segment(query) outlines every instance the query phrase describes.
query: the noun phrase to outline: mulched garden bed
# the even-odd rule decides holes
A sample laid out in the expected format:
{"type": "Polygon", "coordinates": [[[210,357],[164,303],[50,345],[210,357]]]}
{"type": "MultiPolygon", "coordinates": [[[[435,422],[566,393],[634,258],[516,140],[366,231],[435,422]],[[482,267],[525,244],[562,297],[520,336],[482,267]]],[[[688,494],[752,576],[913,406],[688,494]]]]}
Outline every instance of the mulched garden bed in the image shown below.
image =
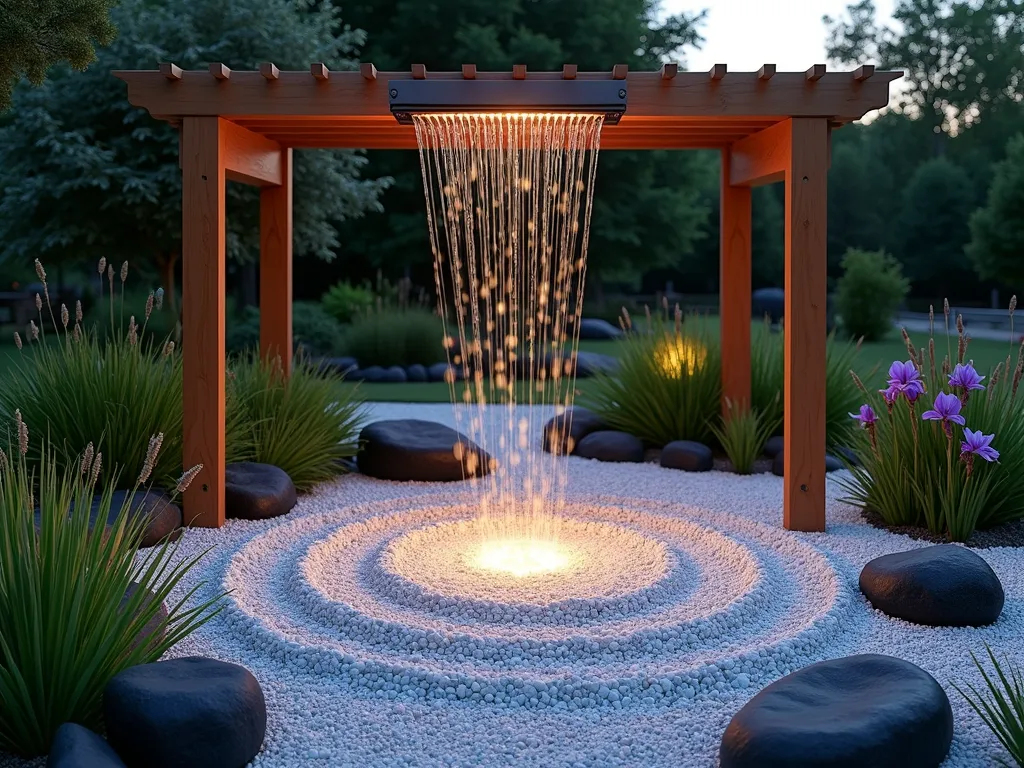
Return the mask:
{"type": "MultiPolygon", "coordinates": [[[[1018,520],[999,525],[987,530],[976,530],[965,544],[969,547],[983,549],[995,547],[1024,547],[1024,520],[1018,520]]],[[[867,523],[877,528],[883,529],[892,533],[903,534],[913,539],[935,543],[948,543],[948,539],[923,527],[915,526],[893,526],[886,523],[878,512],[871,510],[862,510],[862,516],[867,523]]]]}

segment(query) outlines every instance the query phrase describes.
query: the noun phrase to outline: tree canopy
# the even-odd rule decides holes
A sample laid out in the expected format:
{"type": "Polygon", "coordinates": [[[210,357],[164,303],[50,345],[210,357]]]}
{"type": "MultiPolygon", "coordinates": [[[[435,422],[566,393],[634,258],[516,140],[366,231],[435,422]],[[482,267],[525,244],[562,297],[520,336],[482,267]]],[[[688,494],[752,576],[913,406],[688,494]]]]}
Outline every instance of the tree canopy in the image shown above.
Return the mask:
{"type": "Polygon", "coordinates": [[[985,206],[976,211],[970,221],[971,239],[968,252],[981,277],[1024,287],[1024,134],[1019,134],[1009,142],[1005,159],[997,164],[985,206]]]}
{"type": "MultiPolygon", "coordinates": [[[[165,287],[171,290],[181,237],[181,178],[178,162],[178,142],[174,129],[128,104],[124,84],[109,73],[115,69],[152,69],[161,61],[173,61],[186,68],[204,67],[209,61],[221,61],[234,68],[257,68],[259,61],[274,60],[282,67],[304,69],[312,61],[323,61],[336,70],[354,68],[356,47],[363,42],[363,34],[343,26],[337,9],[327,0],[223,0],[217,3],[195,3],[190,0],[124,0],[111,14],[121,33],[84,73],[59,72],[37,89],[19,88],[11,121],[0,129],[0,261],[42,258],[52,262],[93,257],[152,258],[159,266],[165,287]]],[[[379,208],[378,195],[387,182],[359,178],[366,158],[351,151],[297,151],[294,167],[294,253],[332,259],[340,247],[339,222],[379,208]]],[[[258,203],[255,189],[229,183],[227,248],[230,259],[252,260],[258,252],[258,203]]]]}
{"type": "Polygon", "coordinates": [[[24,77],[37,86],[44,82],[47,72],[54,65],[65,61],[77,70],[84,70],[95,58],[94,45],[109,45],[118,30],[110,17],[110,10],[117,0],[0,0],[0,113],[10,108],[14,86],[24,77]]]}

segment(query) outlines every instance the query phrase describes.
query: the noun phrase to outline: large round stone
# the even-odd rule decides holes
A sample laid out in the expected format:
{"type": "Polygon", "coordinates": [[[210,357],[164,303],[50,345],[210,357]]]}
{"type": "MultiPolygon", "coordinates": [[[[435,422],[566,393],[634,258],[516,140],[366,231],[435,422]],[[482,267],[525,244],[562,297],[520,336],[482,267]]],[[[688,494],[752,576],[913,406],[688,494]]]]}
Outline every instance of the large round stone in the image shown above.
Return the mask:
{"type": "Polygon", "coordinates": [[[603,430],[590,433],[580,440],[576,447],[574,454],[578,456],[608,462],[630,462],[636,463],[644,461],[644,446],[640,439],[630,434],[624,432],[608,430],[603,430]]]}
{"type": "MultiPolygon", "coordinates": [[[[104,522],[104,527],[109,530],[127,505],[126,515],[131,520],[140,521],[143,528],[141,547],[150,547],[177,536],[182,523],[182,510],[160,491],[155,489],[141,489],[133,494],[129,491],[119,490],[112,493],[110,506],[104,522]]],[[[93,499],[90,511],[90,530],[94,530],[100,521],[102,496],[98,493],[93,499]]]]}
{"type": "Polygon", "coordinates": [[[54,736],[46,762],[47,768],[125,768],[125,764],[110,745],[101,736],[78,724],[69,722],[60,726],[54,736]]]}
{"type": "Polygon", "coordinates": [[[265,736],[267,716],[264,695],[255,677],[244,667],[208,658],[187,657],[131,667],[117,674],[106,687],[103,698],[104,715],[109,742],[130,768],[242,768],[256,756],[265,736]]]}
{"type": "Polygon", "coordinates": [[[601,374],[608,375],[613,375],[618,371],[619,365],[618,359],[612,356],[600,353],[584,351],[580,350],[576,355],[576,378],[586,378],[601,374]]]}
{"type": "Polygon", "coordinates": [[[868,562],[862,570],[859,581],[861,590],[875,608],[891,616],[919,624],[935,626],[982,626],[996,621],[1002,611],[1005,597],[1003,588],[997,576],[985,560],[967,548],[950,543],[882,556],[868,562]]]}
{"type": "Polygon", "coordinates": [[[420,364],[413,364],[406,367],[405,370],[406,377],[409,382],[415,382],[420,383],[429,381],[429,376],[426,367],[420,364]]]}
{"type": "Polygon", "coordinates": [[[827,661],[807,666],[767,686],[738,711],[724,732],[720,750],[721,768],[906,768],[933,768],[943,762],[953,737],[953,716],[948,698],[939,683],[925,671],[908,662],[889,656],[867,654],[827,661]]]}
{"type": "Polygon", "coordinates": [[[413,419],[379,421],[366,426],[361,432],[359,440],[360,448],[357,458],[358,468],[363,474],[385,480],[438,482],[462,480],[469,477],[486,475],[489,470],[490,457],[479,447],[455,430],[438,423],[413,419]]]}
{"type": "Polygon", "coordinates": [[[597,318],[581,318],[579,325],[579,340],[611,340],[623,338],[624,333],[621,329],[603,319],[597,318]]]}
{"type": "Polygon", "coordinates": [[[773,458],[784,451],[784,437],[780,435],[769,437],[763,449],[763,453],[769,458],[773,458]]]}
{"type": "MultiPolygon", "coordinates": [[[[169,615],[165,604],[160,603],[152,617],[142,629],[136,639],[132,644],[132,649],[144,644],[156,645],[163,641],[165,635],[166,623],[169,615]]],[[[122,610],[126,608],[128,603],[138,591],[140,587],[137,582],[131,582],[122,598],[120,606],[122,610]]],[[[148,608],[156,600],[156,596],[151,592],[147,592],[146,596],[141,599],[144,608],[148,608]]]]}
{"type": "Polygon", "coordinates": [[[571,454],[582,439],[590,433],[608,429],[607,424],[597,415],[583,407],[573,407],[560,414],[555,416],[546,423],[543,430],[543,447],[545,451],[561,455],[571,454]]]}
{"type": "Polygon", "coordinates": [[[283,470],[273,465],[249,462],[227,464],[225,471],[225,513],[227,518],[256,520],[276,517],[288,513],[297,504],[297,494],[296,489],[289,475],[283,470]]]}
{"type": "Polygon", "coordinates": [[[679,440],[668,443],[661,451],[660,462],[662,467],[677,469],[694,472],[700,472],[712,470],[714,463],[712,451],[708,446],[696,441],[679,440]]]}

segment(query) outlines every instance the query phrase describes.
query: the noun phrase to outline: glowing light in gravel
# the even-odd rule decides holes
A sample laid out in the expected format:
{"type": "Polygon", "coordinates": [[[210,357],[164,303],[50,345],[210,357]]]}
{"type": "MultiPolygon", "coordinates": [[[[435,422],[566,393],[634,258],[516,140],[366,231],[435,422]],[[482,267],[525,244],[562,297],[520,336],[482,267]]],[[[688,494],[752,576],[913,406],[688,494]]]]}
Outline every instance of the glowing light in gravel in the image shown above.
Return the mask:
{"type": "Polygon", "coordinates": [[[527,577],[535,574],[561,570],[569,564],[570,559],[569,554],[554,541],[521,538],[519,539],[497,539],[485,541],[476,552],[473,563],[476,567],[487,570],[507,572],[517,577],[527,577]]]}

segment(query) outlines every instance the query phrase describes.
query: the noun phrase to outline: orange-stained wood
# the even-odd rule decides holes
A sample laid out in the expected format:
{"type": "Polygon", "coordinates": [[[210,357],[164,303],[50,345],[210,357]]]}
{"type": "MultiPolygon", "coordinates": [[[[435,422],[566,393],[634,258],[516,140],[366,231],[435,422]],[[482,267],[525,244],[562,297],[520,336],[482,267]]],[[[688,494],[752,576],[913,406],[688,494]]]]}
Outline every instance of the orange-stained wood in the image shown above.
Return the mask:
{"type": "Polygon", "coordinates": [[[477,68],[475,64],[463,64],[461,68],[463,79],[471,80],[476,78],[477,68]]]}
{"type": "Polygon", "coordinates": [[[208,67],[210,73],[216,80],[228,80],[231,74],[231,70],[227,66],[222,63],[217,62],[215,63],[210,63],[208,67]]]}
{"type": "Polygon", "coordinates": [[[730,185],[730,151],[722,150],[721,156],[720,207],[720,294],[722,409],[723,417],[728,416],[728,402],[745,409],[750,406],[751,390],[751,221],[751,188],[730,185]]]}
{"type": "Polygon", "coordinates": [[[527,76],[527,66],[524,64],[514,64],[512,72],[513,72],[513,80],[525,80],[527,76]]]}
{"type": "Polygon", "coordinates": [[[758,71],[758,78],[763,81],[769,81],[776,73],[776,64],[764,64],[758,71]]]}
{"type": "Polygon", "coordinates": [[[577,78],[578,72],[578,66],[574,64],[564,64],[562,71],[562,79],[573,80],[577,78]]]}
{"type": "Polygon", "coordinates": [[[784,526],[790,530],[825,531],[825,486],[826,308],[828,123],[823,119],[797,118],[787,122],[791,136],[785,197],[785,299],[784,314],[785,356],[784,413],[784,526]]]}
{"type": "Polygon", "coordinates": [[[628,75],[628,64],[617,64],[613,66],[612,73],[612,79],[617,80],[625,80],[628,75]]]}
{"type": "Polygon", "coordinates": [[[318,81],[328,81],[330,74],[330,72],[326,65],[322,62],[317,62],[310,65],[310,74],[318,81]]]}
{"type": "Polygon", "coordinates": [[[709,76],[712,81],[720,81],[727,75],[727,64],[719,64],[714,64],[709,72],[709,76]]]}
{"type": "Polygon", "coordinates": [[[660,75],[663,80],[669,80],[674,78],[678,73],[678,62],[668,62],[663,64],[660,71],[660,75]]]}
{"type": "Polygon", "coordinates": [[[263,188],[260,193],[260,349],[264,359],[279,356],[285,376],[290,374],[292,358],[292,235],[293,205],[292,182],[292,149],[280,151],[282,185],[263,188]]]}
{"type": "Polygon", "coordinates": [[[363,79],[370,81],[376,80],[378,72],[374,64],[369,62],[360,63],[359,71],[363,79]]]}
{"type": "Polygon", "coordinates": [[[814,82],[818,81],[826,75],[826,65],[822,64],[814,64],[805,73],[805,79],[814,82]]]}
{"type": "MultiPolygon", "coordinates": [[[[424,64],[412,64],[411,69],[411,75],[412,79],[426,79],[426,69],[424,64]]],[[[390,79],[401,79],[396,77],[390,79]]]]}
{"type": "Polygon", "coordinates": [[[182,208],[183,329],[182,344],[183,368],[183,467],[188,468],[201,463],[203,470],[185,493],[183,503],[186,524],[207,527],[220,527],[225,520],[225,297],[226,293],[225,266],[225,121],[215,117],[185,117],[181,128],[182,208]]]}
{"type": "MultiPolygon", "coordinates": [[[[791,116],[826,117],[842,123],[861,118],[866,112],[885,106],[889,100],[889,82],[902,73],[876,73],[871,79],[856,83],[849,72],[826,73],[816,82],[809,82],[804,73],[779,72],[769,81],[760,80],[757,72],[731,72],[719,82],[710,82],[707,72],[679,72],[668,81],[657,72],[629,72],[625,80],[628,90],[627,116],[646,119],[706,117],[771,118],[776,121],[791,116]]],[[[170,82],[158,72],[119,72],[115,74],[127,82],[130,103],[147,109],[154,115],[217,115],[229,118],[246,116],[345,117],[390,117],[388,81],[412,78],[412,72],[381,72],[374,81],[366,81],[359,72],[332,72],[329,82],[316,82],[307,72],[280,72],[272,89],[258,72],[233,71],[229,83],[216,82],[205,70],[183,72],[181,81],[170,82]]],[[[511,72],[477,72],[477,80],[513,80],[511,72]]],[[[526,80],[563,78],[567,72],[530,72],[526,80]]],[[[611,72],[577,72],[577,79],[611,79],[611,72]]],[[[430,79],[462,79],[462,72],[431,72],[430,79]]],[[[414,66],[417,76],[426,77],[425,67],[414,66]]],[[[394,123],[394,131],[404,127],[394,123]]],[[[382,133],[392,129],[383,125],[382,133]]]]}
{"type": "Polygon", "coordinates": [[[222,121],[221,128],[224,145],[224,161],[228,179],[258,186],[283,184],[281,161],[281,146],[274,141],[229,121],[222,121]]]}
{"type": "Polygon", "coordinates": [[[790,142],[790,131],[787,120],[773,125],[732,144],[730,167],[730,184],[734,186],[758,186],[783,180],[788,166],[790,142]]]}

